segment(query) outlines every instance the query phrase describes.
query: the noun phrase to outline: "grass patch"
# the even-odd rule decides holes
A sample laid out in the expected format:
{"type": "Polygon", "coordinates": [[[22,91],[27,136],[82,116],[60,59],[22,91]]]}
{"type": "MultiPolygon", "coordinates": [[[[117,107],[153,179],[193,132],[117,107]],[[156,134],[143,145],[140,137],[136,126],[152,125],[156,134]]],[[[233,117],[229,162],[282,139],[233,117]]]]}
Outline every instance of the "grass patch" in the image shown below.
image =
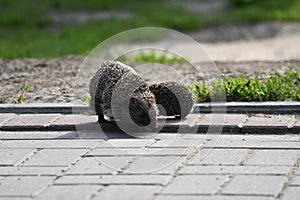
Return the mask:
{"type": "Polygon", "coordinates": [[[176,5],[170,4],[166,1],[156,0],[144,0],[146,1],[132,0],[125,1],[121,0],[91,0],[87,1],[75,0],[46,0],[42,1],[34,0],[18,1],[4,0],[0,0],[0,58],[6,58],[29,57],[54,57],[71,54],[76,54],[85,55],[93,49],[98,44],[105,39],[122,31],[134,28],[148,26],[155,26],[168,28],[183,31],[188,31],[197,30],[207,25],[218,24],[253,22],[270,20],[291,21],[300,21],[300,1],[296,0],[288,0],[284,1],[280,0],[265,1],[255,0],[231,0],[231,5],[228,10],[208,17],[188,11],[184,7],[176,5]],[[54,22],[51,17],[52,12],[77,11],[92,12],[104,10],[124,10],[132,13],[134,17],[130,19],[117,19],[113,17],[107,19],[91,21],[83,24],[70,24],[54,22]]]}
{"type": "Polygon", "coordinates": [[[117,59],[118,61],[125,62],[125,61],[130,62],[152,63],[169,64],[182,63],[186,63],[187,61],[187,60],[181,57],[175,56],[169,56],[166,54],[157,54],[153,51],[152,51],[148,53],[146,52],[141,52],[133,56],[122,56],[117,59]]]}
{"type": "Polygon", "coordinates": [[[287,100],[300,101],[300,71],[293,71],[291,68],[282,75],[275,73],[266,78],[267,79],[256,77],[248,79],[244,75],[239,77],[224,77],[219,80],[212,83],[212,87],[208,87],[208,85],[204,83],[200,83],[197,79],[191,86],[191,88],[195,95],[198,102],[208,102],[212,99],[218,99],[218,96],[222,95],[226,95],[227,101],[242,101],[246,102],[253,101],[283,101],[287,100]]]}
{"type": "Polygon", "coordinates": [[[154,1],[147,0],[142,2],[137,0],[124,1],[120,0],[103,0],[99,1],[93,0],[87,2],[79,0],[70,1],[46,0],[42,2],[36,0],[18,1],[1,0],[0,13],[0,58],[34,57],[38,58],[49,57],[54,57],[71,54],[87,55],[94,47],[102,41],[118,33],[129,29],[147,26],[156,26],[170,28],[180,30],[194,30],[202,27],[202,16],[190,13],[181,7],[167,4],[163,1],[153,0],[154,1]],[[114,9],[122,9],[133,13],[134,17],[130,19],[119,19],[112,17],[107,19],[95,20],[82,24],[69,24],[54,22],[51,18],[51,13],[55,12],[72,11],[86,11],[84,12],[95,11],[112,10],[114,9]]]}
{"type": "Polygon", "coordinates": [[[230,0],[231,4],[231,10],[223,13],[216,17],[212,23],[218,24],[235,23],[246,23],[244,22],[252,23],[262,21],[300,21],[300,1],[296,0],[289,0],[285,1],[279,0],[264,1],[258,0],[230,0]]]}

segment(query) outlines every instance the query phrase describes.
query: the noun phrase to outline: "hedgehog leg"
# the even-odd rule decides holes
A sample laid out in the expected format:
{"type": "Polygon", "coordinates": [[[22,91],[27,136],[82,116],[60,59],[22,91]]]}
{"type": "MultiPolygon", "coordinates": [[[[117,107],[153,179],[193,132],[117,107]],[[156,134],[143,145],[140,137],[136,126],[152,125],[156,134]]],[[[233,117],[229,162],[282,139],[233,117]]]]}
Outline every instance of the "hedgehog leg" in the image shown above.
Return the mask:
{"type": "Polygon", "coordinates": [[[101,113],[102,114],[98,114],[98,123],[106,123],[107,121],[106,119],[105,121],[104,115],[101,113]]]}

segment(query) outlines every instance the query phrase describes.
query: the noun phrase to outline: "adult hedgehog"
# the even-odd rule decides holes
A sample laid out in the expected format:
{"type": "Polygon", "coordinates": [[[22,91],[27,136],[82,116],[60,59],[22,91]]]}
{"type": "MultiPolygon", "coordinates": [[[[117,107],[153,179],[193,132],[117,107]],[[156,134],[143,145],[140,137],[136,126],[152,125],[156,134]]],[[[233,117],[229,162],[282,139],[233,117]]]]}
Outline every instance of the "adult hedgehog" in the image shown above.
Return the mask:
{"type": "Polygon", "coordinates": [[[89,92],[91,97],[90,104],[91,108],[95,111],[98,116],[99,123],[106,122],[104,115],[114,118],[126,123],[131,119],[139,127],[149,126],[153,129],[157,127],[157,111],[155,98],[144,80],[130,67],[120,62],[114,61],[107,61],[102,63],[90,81],[89,88],[89,92]]]}

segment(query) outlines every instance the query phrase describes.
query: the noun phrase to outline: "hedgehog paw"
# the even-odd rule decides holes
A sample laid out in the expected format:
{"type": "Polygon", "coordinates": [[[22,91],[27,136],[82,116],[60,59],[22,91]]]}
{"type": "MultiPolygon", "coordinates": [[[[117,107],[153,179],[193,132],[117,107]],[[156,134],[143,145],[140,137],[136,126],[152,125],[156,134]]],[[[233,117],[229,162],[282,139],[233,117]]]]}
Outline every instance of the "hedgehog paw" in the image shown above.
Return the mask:
{"type": "Polygon", "coordinates": [[[108,122],[104,117],[104,115],[98,115],[98,123],[107,123],[108,122]]]}

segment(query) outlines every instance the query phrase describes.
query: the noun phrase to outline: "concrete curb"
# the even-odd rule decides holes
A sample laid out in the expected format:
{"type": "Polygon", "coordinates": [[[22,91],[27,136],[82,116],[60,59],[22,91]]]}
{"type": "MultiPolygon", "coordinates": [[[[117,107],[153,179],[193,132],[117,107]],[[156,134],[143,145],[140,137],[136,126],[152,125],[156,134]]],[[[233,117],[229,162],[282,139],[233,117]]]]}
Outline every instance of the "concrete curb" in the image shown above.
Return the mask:
{"type": "MultiPolygon", "coordinates": [[[[195,104],[194,108],[192,111],[192,113],[240,113],[254,113],[277,114],[295,114],[300,113],[300,102],[291,101],[289,102],[237,102],[215,103],[205,103],[195,104]]],[[[5,113],[28,114],[34,114],[42,113],[46,114],[49,113],[71,114],[76,113],[86,113],[88,110],[88,105],[70,104],[58,104],[44,103],[38,104],[35,103],[31,104],[0,104],[0,113],[5,113]]]]}
{"type": "Polygon", "coordinates": [[[237,102],[215,103],[206,103],[196,104],[196,105],[193,110],[193,113],[226,113],[254,113],[275,114],[295,114],[300,113],[300,102],[291,101],[289,102],[237,102]]]}
{"type": "Polygon", "coordinates": [[[74,104],[69,104],[61,103],[63,104],[57,103],[33,103],[31,104],[0,104],[0,113],[6,113],[27,114],[42,114],[40,113],[46,114],[50,114],[55,113],[64,114],[83,113],[87,111],[89,106],[85,105],[74,104]]]}
{"type": "MultiPolygon", "coordinates": [[[[216,121],[212,122],[212,117],[221,118],[220,114],[190,114],[184,120],[173,119],[169,119],[166,121],[162,118],[159,119],[159,133],[204,133],[211,132],[218,133],[220,132],[230,134],[300,134],[300,118],[291,115],[287,116],[283,115],[272,115],[267,116],[261,115],[230,114],[224,115],[224,119],[220,119],[216,121]]],[[[2,119],[2,123],[0,122],[0,131],[42,131],[40,132],[49,131],[88,131],[101,130],[97,121],[97,117],[93,115],[61,115],[53,114],[23,114],[19,115],[13,114],[0,114],[0,120],[2,119]]],[[[122,132],[122,131],[115,122],[108,123],[100,124],[102,130],[106,133],[122,132]]]]}

